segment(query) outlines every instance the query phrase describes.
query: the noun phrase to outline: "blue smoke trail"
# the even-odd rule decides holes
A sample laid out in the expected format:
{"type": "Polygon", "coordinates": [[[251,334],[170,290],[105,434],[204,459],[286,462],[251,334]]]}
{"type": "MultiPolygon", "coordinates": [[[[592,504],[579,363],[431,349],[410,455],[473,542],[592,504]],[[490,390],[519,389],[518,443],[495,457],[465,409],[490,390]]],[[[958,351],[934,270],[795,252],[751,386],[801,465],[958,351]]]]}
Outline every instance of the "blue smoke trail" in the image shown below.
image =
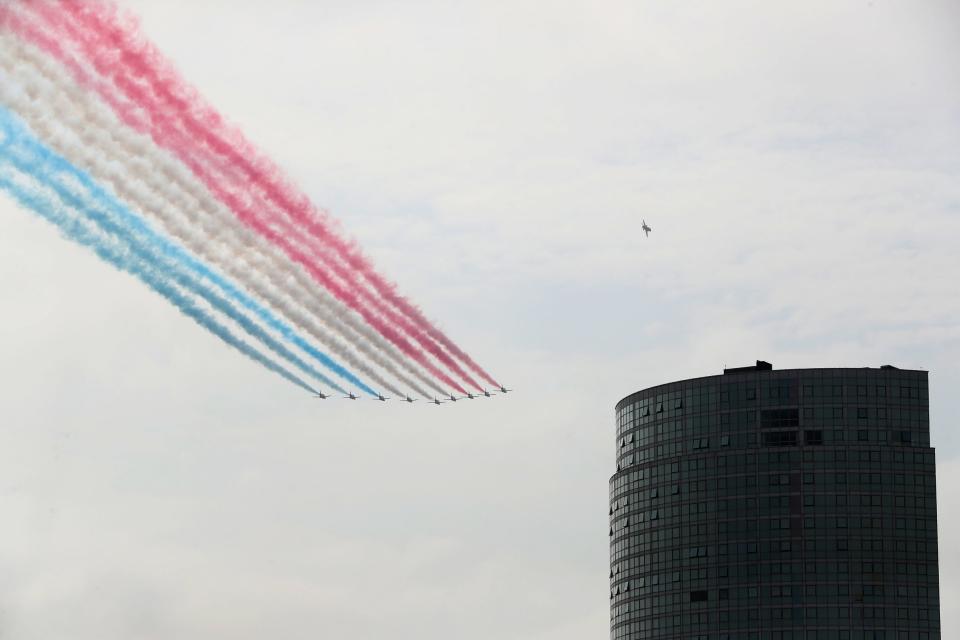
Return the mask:
{"type": "Polygon", "coordinates": [[[88,206],[50,177],[49,172],[37,166],[36,162],[31,162],[17,157],[35,150],[16,149],[12,155],[14,167],[54,190],[65,204],[83,213],[89,219],[93,219],[104,232],[121,236],[100,240],[118,246],[123,253],[134,255],[133,260],[139,260],[144,265],[153,265],[152,271],[160,270],[177,284],[203,297],[216,308],[236,321],[253,336],[257,338],[267,346],[325,384],[336,387],[332,382],[291,353],[243,315],[238,313],[230,303],[200,282],[183,273],[175,264],[171,265],[170,260],[159,259],[156,255],[144,254],[143,248],[130,242],[124,246],[124,232],[114,224],[103,219],[100,214],[88,206]]]}
{"type": "MultiPolygon", "coordinates": [[[[281,367],[235,336],[225,327],[217,322],[185,296],[142,257],[132,256],[131,248],[110,240],[90,231],[80,222],[65,212],[63,192],[60,202],[38,194],[35,189],[28,189],[5,176],[0,176],[0,187],[9,192],[20,202],[60,228],[64,235],[78,243],[91,248],[104,260],[116,267],[134,275],[172,303],[183,313],[255,361],[300,387],[312,393],[317,393],[310,385],[281,367]]],[[[10,121],[0,117],[0,164],[11,164],[11,160],[23,155],[24,150],[11,147],[17,132],[9,127],[10,121]]],[[[210,292],[180,274],[176,274],[178,283],[202,294],[210,292]]],[[[16,164],[25,164],[21,158],[12,162],[14,169],[27,176],[31,172],[17,169],[16,164]]],[[[42,180],[45,176],[40,176],[41,183],[56,189],[61,187],[42,180]]],[[[77,199],[67,194],[71,200],[77,199]]],[[[232,309],[227,302],[227,308],[232,309]]]]}
{"type": "Polygon", "coordinates": [[[219,288],[274,329],[338,375],[371,395],[376,393],[344,368],[302,338],[289,326],[237,287],[169,240],[153,231],[147,223],[124,206],[86,174],[44,146],[11,114],[0,106],[0,121],[26,154],[26,159],[13,154],[17,168],[33,175],[58,192],[59,196],[94,222],[107,233],[128,244],[132,250],[149,263],[158,263],[181,285],[208,299],[214,306],[238,322],[246,330],[277,353],[317,379],[342,393],[341,388],[290,352],[242,314],[237,312],[230,302],[204,286],[188,273],[184,275],[184,267],[219,288]],[[53,176],[54,172],[70,177],[86,189],[96,201],[95,208],[82,201],[53,176]],[[100,210],[107,209],[114,215],[107,219],[100,210]]]}
{"type": "Polygon", "coordinates": [[[120,250],[104,245],[101,238],[97,237],[61,211],[62,203],[54,202],[20,186],[0,172],[0,188],[8,192],[25,207],[32,210],[59,228],[66,237],[81,245],[91,248],[99,257],[117,268],[132,274],[170,302],[184,314],[231,346],[258,363],[296,385],[312,393],[317,392],[305,382],[273,362],[251,347],[231,334],[228,329],[214,320],[174,287],[165,282],[139,261],[132,260],[120,250]]]}

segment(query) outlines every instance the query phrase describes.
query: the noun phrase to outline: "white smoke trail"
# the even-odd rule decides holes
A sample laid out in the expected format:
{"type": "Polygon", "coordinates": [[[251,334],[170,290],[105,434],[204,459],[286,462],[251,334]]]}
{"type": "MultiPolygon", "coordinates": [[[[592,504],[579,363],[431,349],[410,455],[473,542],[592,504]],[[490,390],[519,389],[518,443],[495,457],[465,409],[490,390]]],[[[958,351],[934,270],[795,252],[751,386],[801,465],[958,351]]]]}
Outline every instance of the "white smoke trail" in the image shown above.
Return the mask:
{"type": "MultiPolygon", "coordinates": [[[[15,92],[11,82],[6,82],[0,91],[3,101],[17,111],[38,135],[76,166],[83,168],[101,182],[113,186],[115,193],[141,212],[148,212],[161,221],[173,237],[177,238],[194,254],[213,264],[238,281],[296,324],[310,327],[316,330],[318,339],[328,338],[331,349],[384,388],[396,394],[401,392],[339,343],[333,340],[304,314],[268,289],[242,261],[229,261],[213,244],[205,242],[195,234],[190,226],[182,223],[177,214],[165,201],[150,193],[138,179],[115,168],[118,163],[105,161],[97,146],[78,144],[63,134],[64,126],[68,127],[72,124],[59,117],[58,127],[45,111],[45,102],[33,100],[15,92]]],[[[26,93],[33,95],[38,93],[37,82],[25,84],[26,93]]]]}
{"type": "Polygon", "coordinates": [[[0,124],[13,139],[6,139],[0,157],[1,187],[22,204],[57,226],[65,236],[93,250],[101,259],[134,276],[172,303],[182,312],[248,356],[306,390],[316,393],[312,387],[235,335],[199,304],[201,299],[217,309],[214,313],[243,327],[243,331],[285,360],[326,385],[336,387],[325,377],[280,344],[223,296],[207,285],[185,264],[174,257],[163,253],[164,240],[149,233],[141,236],[126,221],[133,216],[128,212],[114,210],[107,196],[73,167],[26,135],[12,113],[3,108],[0,124]]]}
{"type": "MultiPolygon", "coordinates": [[[[319,260],[326,265],[320,277],[338,298],[350,296],[349,304],[387,339],[398,346],[437,378],[459,389],[459,385],[437,367],[442,367],[472,386],[479,387],[453,356],[413,322],[399,314],[365,286],[354,286],[358,274],[339,254],[340,250],[352,253],[335,234],[323,239],[304,233],[303,225],[310,225],[310,216],[300,210],[310,204],[305,197],[278,194],[270,179],[266,184],[257,177],[259,169],[246,178],[236,182],[223,179],[232,172],[222,164],[231,157],[240,162],[260,162],[259,154],[249,145],[227,153],[215,141],[223,142],[216,134],[208,138],[207,124],[219,128],[219,117],[200,102],[185,106],[171,105],[150,96],[158,91],[138,55],[115,57],[121,52],[98,27],[80,24],[92,17],[72,4],[65,8],[44,1],[18,5],[29,23],[32,14],[43,39],[63,54],[68,65],[82,71],[97,86],[111,106],[150,129],[151,135],[160,137],[164,146],[172,144],[184,161],[217,195],[241,215],[251,215],[272,234],[281,235],[285,250],[298,252],[311,261],[311,270],[320,266],[312,260],[319,260]]],[[[315,233],[326,234],[321,228],[315,233]]]]}
{"type": "MultiPolygon", "coordinates": [[[[109,181],[123,197],[136,202],[141,209],[153,213],[161,223],[196,252],[220,265],[332,351],[393,393],[400,393],[354,354],[319,326],[316,317],[384,370],[423,397],[430,397],[421,387],[397,370],[394,361],[439,394],[443,391],[386,342],[360,318],[317,287],[300,266],[291,262],[269,243],[244,227],[201,185],[179,163],[154,146],[150,140],[118,122],[112,112],[79,86],[59,67],[29,45],[5,33],[0,35],[0,62],[9,74],[33,79],[24,87],[33,104],[17,107],[38,131],[42,129],[45,137],[56,137],[57,128],[49,123],[52,118],[78,135],[82,144],[69,144],[58,138],[56,147],[80,165],[93,169],[99,178],[109,181]],[[99,158],[97,150],[103,151],[125,169],[121,172],[111,168],[112,162],[99,158]],[[263,274],[276,290],[271,289],[253,274],[263,274]],[[189,224],[181,223],[182,214],[188,218],[189,224]],[[211,246],[207,239],[215,239],[219,242],[211,246]],[[299,311],[300,304],[311,313],[299,311]]],[[[9,101],[17,98],[12,87],[3,89],[9,101]]]]}
{"type": "Polygon", "coordinates": [[[316,394],[316,390],[307,383],[254,348],[213,317],[200,303],[202,299],[175,283],[161,277],[145,262],[131,259],[130,254],[119,249],[112,240],[99,233],[94,224],[69,207],[48,187],[41,184],[32,176],[18,170],[6,162],[0,162],[0,189],[8,193],[21,204],[60,229],[61,233],[70,240],[94,250],[101,259],[139,279],[150,288],[169,302],[181,313],[251,359],[307,391],[316,394]]]}

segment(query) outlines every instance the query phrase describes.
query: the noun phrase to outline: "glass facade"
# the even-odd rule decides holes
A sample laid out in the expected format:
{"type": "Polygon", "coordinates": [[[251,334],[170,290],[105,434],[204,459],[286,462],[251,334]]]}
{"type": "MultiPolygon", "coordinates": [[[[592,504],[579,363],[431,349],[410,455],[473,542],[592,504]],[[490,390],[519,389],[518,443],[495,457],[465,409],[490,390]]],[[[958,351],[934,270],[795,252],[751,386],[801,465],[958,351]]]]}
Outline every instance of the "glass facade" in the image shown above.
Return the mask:
{"type": "Polygon", "coordinates": [[[749,367],[714,376],[661,385],[632,394],[616,404],[617,471],[610,481],[610,593],[611,637],[616,640],[931,640],[940,638],[935,469],[935,451],[930,447],[927,372],[891,368],[770,370],[749,367]]]}

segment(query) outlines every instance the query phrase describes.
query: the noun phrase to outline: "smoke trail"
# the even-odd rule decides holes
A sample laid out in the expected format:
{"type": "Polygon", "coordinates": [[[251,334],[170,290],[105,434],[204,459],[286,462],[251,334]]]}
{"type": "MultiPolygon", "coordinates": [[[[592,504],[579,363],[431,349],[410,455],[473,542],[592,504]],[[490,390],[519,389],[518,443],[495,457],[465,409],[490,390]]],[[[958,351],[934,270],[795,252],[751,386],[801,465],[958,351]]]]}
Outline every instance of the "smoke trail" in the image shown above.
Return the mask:
{"type": "Polygon", "coordinates": [[[188,116],[193,116],[209,135],[208,142],[216,152],[241,163],[240,167],[249,176],[267,183],[266,192],[283,207],[299,212],[304,224],[320,239],[331,244],[340,257],[370,283],[378,293],[416,325],[490,383],[499,386],[497,382],[446,336],[428,321],[417,308],[397,293],[394,285],[385,281],[355,246],[342,240],[328,227],[329,219],[327,213],[316,209],[305,195],[297,191],[294,185],[235,128],[228,127],[219,115],[193,88],[188,85],[154,45],[143,37],[135,20],[121,21],[114,5],[107,3],[95,5],[67,0],[68,9],[74,17],[79,17],[91,30],[103,33],[108,42],[112,43],[136,74],[151,87],[155,96],[188,116]]]}
{"type": "MultiPolygon", "coordinates": [[[[33,211],[59,228],[64,235],[78,244],[92,249],[100,258],[116,267],[133,275],[171,303],[182,313],[252,360],[301,388],[313,394],[318,393],[311,386],[232,334],[226,327],[218,323],[175,287],[155,275],[146,265],[130,259],[123,251],[108,245],[87,230],[64,212],[64,203],[43,196],[35,189],[30,189],[19,184],[4,171],[0,171],[0,188],[10,194],[26,208],[33,211]]],[[[0,134],[0,152],[5,148],[10,136],[3,130],[0,134]]],[[[0,166],[7,165],[0,153],[0,166]]],[[[27,177],[16,172],[14,176],[27,177]]]]}
{"type": "MultiPolygon", "coordinates": [[[[313,377],[333,388],[342,391],[340,387],[305,363],[273,339],[269,335],[238,311],[225,299],[182,272],[175,266],[171,267],[170,261],[154,255],[143,258],[145,251],[140,245],[123,246],[124,251],[136,254],[139,260],[149,265],[153,263],[160,264],[177,284],[202,297],[216,309],[241,326],[247,333],[256,338],[276,353],[289,361],[313,377]]],[[[49,168],[40,168],[22,160],[14,159],[13,163],[15,167],[45,181],[46,186],[56,190],[59,196],[67,205],[81,210],[106,232],[116,238],[123,238],[125,231],[113,223],[105,220],[96,210],[83,203],[79,197],[71,193],[68,188],[57,182],[49,174],[49,168]]],[[[38,149],[16,150],[22,154],[38,153],[43,151],[38,149]]]]}
{"type": "MultiPolygon", "coordinates": [[[[57,192],[59,198],[69,206],[81,212],[107,234],[122,244],[141,261],[158,265],[179,285],[202,297],[270,349],[316,379],[339,391],[344,390],[291,352],[238,310],[227,300],[189,274],[190,270],[215,285],[256,314],[266,323],[296,343],[299,337],[290,334],[289,328],[235,287],[165,239],[155,234],[138,218],[113,199],[83,173],[44,147],[20,126],[5,109],[0,108],[0,120],[8,136],[15,137],[18,146],[8,146],[6,161],[12,164],[18,171],[29,174],[57,192]],[[66,177],[89,193],[98,204],[86,202],[57,179],[57,175],[66,177]],[[112,217],[102,212],[108,210],[112,212],[112,217]],[[114,222],[113,217],[121,219],[120,223],[114,222]]],[[[316,357],[323,355],[301,339],[298,345],[316,357]]],[[[357,379],[356,385],[371,395],[377,395],[357,379]]]]}
{"type": "MultiPolygon", "coordinates": [[[[85,161],[109,173],[112,163],[101,159],[102,153],[117,159],[137,181],[153,193],[153,198],[138,195],[154,202],[171,203],[174,209],[189,219],[186,229],[202,229],[208,236],[219,236],[226,251],[235,256],[246,247],[267,264],[247,269],[231,263],[231,275],[251,277],[259,271],[278,291],[284,291],[306,309],[350,342],[369,359],[424,397],[430,396],[396,369],[394,361],[436,392],[443,392],[360,320],[352,321],[350,313],[316,287],[304,272],[290,262],[274,247],[238,223],[235,217],[209,196],[180,165],[138,134],[116,122],[114,116],[91,95],[75,86],[60,68],[43,58],[30,46],[0,34],[0,67],[12,75],[14,59],[26,76],[35,79],[24,88],[30,99],[23,98],[10,83],[0,83],[0,94],[48,138],[52,138],[50,112],[57,114],[59,122],[82,137],[82,144],[63,144],[69,155],[83,154],[85,161]],[[36,83],[42,77],[52,88],[36,83]]],[[[336,344],[311,319],[290,311],[289,316],[303,322],[304,328],[322,342],[336,344]]],[[[118,191],[131,200],[135,191],[120,177],[113,181],[118,191]]],[[[338,350],[339,355],[358,368],[364,367],[362,361],[338,350]]],[[[198,239],[194,233],[192,239],[209,253],[214,251],[206,241],[198,239]]],[[[164,224],[172,224],[172,214],[163,219],[164,224]]],[[[395,393],[400,393],[384,382],[384,387],[395,393]]],[[[282,309],[289,312],[289,304],[282,309]]]]}
{"type": "MultiPolygon", "coordinates": [[[[180,136],[181,153],[199,154],[194,141],[199,140],[228,163],[227,167],[241,172],[246,179],[238,182],[247,195],[262,205],[274,204],[282,215],[291,218],[294,224],[285,220],[274,220],[281,230],[296,237],[300,237],[300,229],[295,225],[306,226],[341,254],[352,249],[322,224],[310,202],[304,198],[297,202],[290,199],[290,192],[278,188],[278,170],[272,169],[268,172],[247,157],[259,157],[251,145],[239,150],[233,148],[208,127],[220,128],[221,117],[196,98],[188,103],[154,87],[154,93],[166,106],[150,98],[140,84],[121,72],[124,62],[134,78],[150,82],[151,64],[160,59],[156,50],[149,61],[135,51],[121,49],[119,62],[107,53],[122,46],[122,31],[115,31],[116,37],[111,41],[108,34],[102,34],[100,30],[117,26],[101,23],[95,6],[67,3],[68,12],[54,12],[42,8],[36,12],[56,30],[73,38],[86,57],[101,74],[112,79],[118,88],[146,111],[155,128],[159,128],[169,136],[180,136]],[[193,113],[210,113],[209,122],[199,122],[193,113]],[[79,29],[79,23],[89,17],[86,30],[79,29]],[[182,124],[183,132],[176,126],[179,119],[182,124]]],[[[384,328],[360,300],[369,303],[380,314],[418,342],[431,354],[457,375],[478,389],[479,385],[450,358],[446,352],[424,334],[422,330],[388,309],[364,287],[357,286],[353,275],[329,256],[323,246],[308,242],[316,237],[299,240],[312,249],[308,253],[312,259],[326,262],[343,281],[352,284],[354,289],[349,298],[343,298],[342,291],[334,293],[356,308],[387,337],[412,357],[423,356],[414,347],[391,328],[391,334],[384,333],[384,328]]],[[[363,260],[356,264],[362,267],[363,260]]]]}
{"type": "MultiPolygon", "coordinates": [[[[241,221],[281,248],[292,259],[303,266],[317,282],[358,311],[362,317],[384,336],[436,377],[460,392],[464,392],[462,387],[437,368],[393,329],[356,302],[356,298],[337,285],[328,274],[319,269],[292,241],[278,232],[269,221],[264,221],[258,210],[250,202],[248,197],[239,195],[215,179],[206,166],[191,155],[189,149],[192,143],[168,125],[167,121],[158,115],[160,124],[145,131],[161,146],[170,148],[216,197],[226,204],[241,221]]],[[[112,106],[119,117],[133,127],[137,127],[137,116],[133,109],[122,102],[101,82],[92,80],[83,67],[60,47],[59,43],[37,30],[0,7],[0,18],[19,34],[35,43],[63,63],[84,86],[89,86],[98,91],[103,99],[112,106]]]]}
{"type": "MultiPolygon", "coordinates": [[[[148,203],[149,197],[134,188],[130,179],[125,180],[109,163],[101,160],[103,145],[85,147],[64,142],[62,136],[51,126],[52,120],[43,113],[40,103],[23,99],[11,94],[9,83],[3,83],[0,93],[8,104],[16,109],[19,113],[50,146],[55,147],[75,166],[84,165],[97,178],[111,182],[120,197],[141,211],[152,212],[165,223],[169,231],[197,255],[213,263],[224,262],[220,266],[230,275],[266,300],[288,317],[294,317],[306,323],[304,316],[280,300],[258,282],[249,270],[228,261],[220,261],[212,245],[195,236],[190,228],[177,222],[176,215],[168,210],[164,205],[157,202],[148,203]],[[91,148],[99,149],[96,153],[87,150],[91,148]]],[[[326,367],[332,362],[290,331],[278,326],[276,322],[267,320],[271,325],[326,367]]],[[[380,378],[374,371],[360,362],[361,367],[392,393],[399,394],[399,390],[380,378]]],[[[359,384],[355,377],[334,369],[337,374],[354,384],[359,384]]],[[[263,313],[255,309],[250,309],[262,317],[263,313]]]]}
{"type": "MultiPolygon", "coordinates": [[[[374,332],[361,323],[355,323],[353,328],[339,318],[331,308],[340,306],[320,290],[322,300],[314,302],[305,286],[316,288],[297,267],[286,262],[276,249],[238,224],[235,218],[202,193],[202,187],[191,188],[191,176],[161,151],[125,127],[113,127],[112,114],[84,92],[76,88],[64,95],[40,87],[34,82],[26,87],[33,103],[48,107],[35,119],[48,123],[46,112],[60,113],[60,123],[70,125],[82,135],[85,145],[71,145],[81,150],[87,147],[104,150],[130,166],[129,174],[135,176],[155,192],[160,199],[172,201],[175,207],[190,219],[191,227],[208,228],[208,234],[227,235],[234,243],[227,249],[235,254],[237,248],[250,247],[264,254],[269,263],[261,272],[279,289],[293,288],[291,293],[298,301],[357,346],[369,358],[389,371],[423,396],[427,395],[363,342],[356,340],[358,335],[369,338],[376,346],[388,350],[387,355],[429,385],[431,381],[423,376],[374,332]],[[196,213],[197,209],[215,218],[215,224],[196,213]],[[296,283],[285,282],[292,274],[296,283]],[[83,115],[70,117],[77,112],[83,115]]],[[[63,91],[72,84],[64,79],[60,69],[37,57],[29,46],[21,43],[11,46],[4,36],[0,35],[0,57],[0,65],[4,59],[21,61],[29,76],[42,77],[63,91]]],[[[21,99],[7,84],[2,84],[0,90],[9,102],[21,99]]],[[[31,108],[21,108],[23,115],[32,114],[31,108]]],[[[100,156],[88,151],[95,159],[100,156]]]]}

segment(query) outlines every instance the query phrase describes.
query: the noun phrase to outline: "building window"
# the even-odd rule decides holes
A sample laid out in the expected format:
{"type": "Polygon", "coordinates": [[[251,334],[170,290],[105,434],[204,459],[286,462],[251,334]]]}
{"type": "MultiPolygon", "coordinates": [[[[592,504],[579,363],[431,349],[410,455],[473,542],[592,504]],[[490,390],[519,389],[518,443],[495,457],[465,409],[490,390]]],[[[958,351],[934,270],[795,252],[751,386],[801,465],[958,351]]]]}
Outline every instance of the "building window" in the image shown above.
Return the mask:
{"type": "Polygon", "coordinates": [[[823,432],[820,430],[809,430],[804,432],[804,438],[805,444],[810,445],[823,445],[823,432]]]}
{"type": "Polygon", "coordinates": [[[789,485],[789,476],[786,474],[771,474],[769,477],[769,483],[771,486],[784,485],[784,486],[789,485]]]}
{"type": "Polygon", "coordinates": [[[869,441],[869,432],[866,430],[857,430],[857,441],[864,442],[869,441]]]}
{"type": "Polygon", "coordinates": [[[691,602],[706,602],[708,599],[708,592],[705,590],[699,590],[695,591],[691,591],[689,597],[691,602]]]}
{"type": "Polygon", "coordinates": [[[865,407],[858,407],[857,410],[857,418],[860,419],[867,419],[868,417],[868,409],[865,407]]]}
{"type": "Polygon", "coordinates": [[[763,432],[763,442],[764,446],[772,446],[776,447],[783,446],[795,446],[797,443],[797,431],[775,431],[771,432],[763,432]]]}
{"type": "Polygon", "coordinates": [[[794,409],[783,409],[765,410],[761,412],[761,428],[778,428],[797,427],[799,424],[799,415],[798,411],[795,407],[794,409]]]}

